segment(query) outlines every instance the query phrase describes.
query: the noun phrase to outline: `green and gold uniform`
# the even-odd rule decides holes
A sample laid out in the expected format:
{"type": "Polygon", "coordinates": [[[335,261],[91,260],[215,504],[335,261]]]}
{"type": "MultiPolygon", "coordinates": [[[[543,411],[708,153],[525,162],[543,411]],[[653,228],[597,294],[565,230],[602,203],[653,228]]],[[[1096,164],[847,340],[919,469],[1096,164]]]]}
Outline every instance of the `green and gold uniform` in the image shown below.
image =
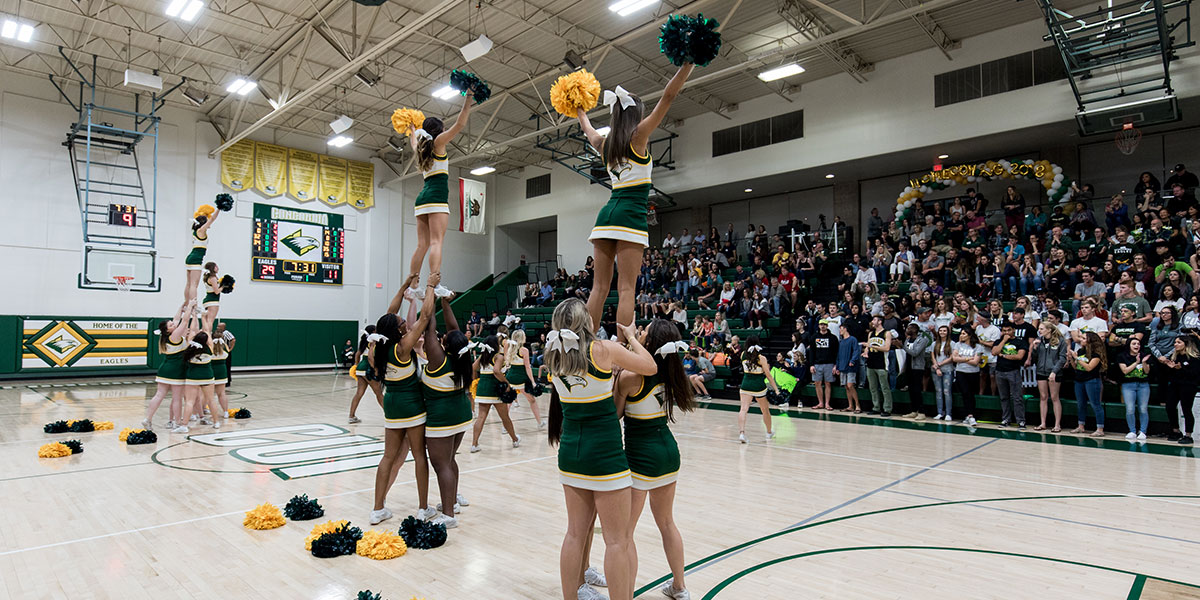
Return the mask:
{"type": "Polygon", "coordinates": [[[199,236],[197,230],[192,230],[191,232],[193,247],[185,259],[185,263],[188,271],[197,271],[202,270],[202,267],[206,253],[208,240],[207,233],[203,238],[199,236]]]}
{"type": "Polygon", "coordinates": [[[526,372],[525,360],[520,353],[520,348],[518,348],[515,356],[505,372],[506,380],[514,389],[518,389],[528,383],[529,379],[526,372]]]}
{"type": "Polygon", "coordinates": [[[563,375],[551,374],[551,380],[559,395],[562,411],[562,432],[558,449],[558,466],[561,483],[568,486],[595,491],[614,491],[632,486],[631,473],[622,443],[621,429],[612,395],[613,372],[599,369],[592,360],[592,347],[588,346],[588,370],[581,375],[563,375]]]}
{"type": "Polygon", "coordinates": [[[415,216],[441,213],[449,213],[448,192],[448,156],[433,154],[434,162],[428,170],[423,170],[424,185],[415,202],[415,216]]]}
{"type": "Polygon", "coordinates": [[[756,398],[765,396],[768,388],[766,380],[766,375],[762,370],[761,365],[756,361],[749,361],[744,354],[742,360],[743,371],[744,375],[740,387],[740,391],[756,398]]]}
{"type": "MultiPolygon", "coordinates": [[[[203,298],[201,306],[205,309],[212,307],[219,307],[220,295],[219,278],[217,281],[217,285],[213,285],[208,281],[204,282],[208,291],[203,298]]],[[[210,279],[218,279],[215,275],[210,279]]]]}
{"type": "Polygon", "coordinates": [[[450,437],[467,431],[473,423],[472,407],[466,392],[459,382],[455,381],[454,374],[449,361],[444,358],[440,366],[431,370],[429,363],[422,368],[421,377],[425,404],[427,412],[425,437],[430,438],[450,437]]]}
{"type": "Polygon", "coordinates": [[[607,239],[637,243],[644,247],[648,246],[648,232],[647,215],[649,194],[652,188],[651,175],[653,165],[651,156],[639,156],[631,147],[628,162],[619,166],[616,170],[609,168],[612,190],[609,201],[600,211],[588,241],[607,239]]]}
{"type": "Polygon", "coordinates": [[[211,362],[213,356],[209,348],[203,348],[201,351],[190,359],[187,364],[187,373],[184,385],[195,386],[212,385],[214,382],[214,374],[211,362]]]}
{"type": "Polygon", "coordinates": [[[641,389],[627,398],[624,410],[625,440],[625,453],[631,473],[633,489],[650,490],[676,482],[681,462],[679,448],[669,428],[664,398],[664,386],[656,376],[642,377],[641,389]]]}
{"type": "Polygon", "coordinates": [[[162,352],[163,360],[156,374],[156,382],[171,385],[183,385],[187,377],[187,364],[183,358],[183,351],[189,343],[185,340],[181,340],[177,343],[168,338],[166,342],[166,350],[162,352]]]}
{"type": "Polygon", "coordinates": [[[499,396],[504,384],[497,379],[494,372],[494,363],[480,364],[479,382],[476,388],[475,402],[479,404],[496,404],[503,403],[499,396]]]}
{"type": "Polygon", "coordinates": [[[214,384],[226,384],[228,377],[228,350],[224,340],[218,339],[213,344],[213,353],[211,362],[213,373],[214,384]]]}
{"type": "Polygon", "coordinates": [[[400,429],[423,425],[427,417],[418,368],[412,352],[402,359],[399,355],[399,344],[395,344],[387,359],[387,365],[384,377],[384,397],[383,404],[385,419],[385,429],[400,429]]]}

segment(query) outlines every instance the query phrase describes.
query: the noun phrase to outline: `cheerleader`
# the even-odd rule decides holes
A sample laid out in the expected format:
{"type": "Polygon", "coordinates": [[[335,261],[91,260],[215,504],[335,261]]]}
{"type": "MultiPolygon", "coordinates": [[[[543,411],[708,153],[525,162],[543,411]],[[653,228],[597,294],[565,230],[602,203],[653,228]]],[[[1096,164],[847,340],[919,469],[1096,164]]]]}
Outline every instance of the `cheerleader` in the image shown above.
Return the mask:
{"type": "Polygon", "coordinates": [[[373,391],[379,404],[383,407],[383,393],[379,378],[372,365],[367,352],[369,341],[376,331],[376,327],[368,324],[360,338],[355,357],[357,386],[357,390],[350,404],[348,424],[356,424],[362,421],[355,415],[359,404],[368,387],[373,391]]]}
{"type": "Polygon", "coordinates": [[[223,292],[231,291],[231,288],[223,288],[221,279],[218,275],[218,267],[216,262],[205,262],[202,280],[206,288],[206,293],[201,303],[201,307],[204,311],[203,324],[203,329],[211,332],[217,315],[219,311],[220,297],[223,292]]]}
{"type": "Polygon", "coordinates": [[[479,439],[490,409],[494,406],[505,430],[511,439],[513,449],[520,446],[521,438],[516,432],[509,414],[509,407],[500,397],[505,394],[504,387],[509,383],[505,376],[504,355],[496,350],[502,344],[497,335],[487,337],[483,343],[475,346],[481,352],[474,364],[474,370],[479,380],[476,390],[475,401],[478,406],[478,414],[474,424],[472,443],[470,447],[470,453],[480,452],[479,439]]]}
{"type": "Polygon", "coordinates": [[[766,437],[768,441],[774,437],[769,406],[766,399],[766,392],[768,385],[778,395],[779,390],[771,374],[768,362],[762,351],[758,336],[749,336],[747,340],[748,347],[741,357],[743,376],[739,391],[740,409],[738,417],[739,441],[746,444],[745,428],[748,412],[752,402],[756,401],[759,406],[767,432],[766,437]]]}
{"type": "Polygon", "coordinates": [[[451,296],[442,296],[441,304],[447,330],[444,336],[438,336],[435,319],[428,319],[423,344],[428,361],[422,370],[421,377],[427,413],[425,440],[430,462],[437,476],[441,502],[437,507],[443,513],[432,520],[449,528],[457,527],[458,521],[454,514],[469,503],[458,493],[459,471],[455,456],[466,432],[471,426],[472,416],[471,403],[466,393],[473,379],[472,343],[460,329],[449,303],[451,296]]]}
{"type": "Polygon", "coordinates": [[[546,359],[553,386],[549,423],[549,442],[558,445],[558,465],[568,516],[568,526],[560,556],[560,575],[564,600],[573,600],[583,594],[583,570],[587,540],[592,533],[593,515],[598,514],[605,543],[604,572],[613,600],[630,600],[633,596],[632,532],[630,527],[632,478],[622,442],[621,429],[612,395],[613,369],[618,367],[643,376],[651,376],[657,373],[656,361],[641,345],[632,326],[618,324],[629,344],[629,349],[616,342],[595,340],[595,326],[583,301],[571,299],[558,304],[552,316],[552,331],[547,335],[546,359]]]}
{"type": "Polygon", "coordinates": [[[179,420],[172,433],[188,433],[191,415],[201,415],[205,407],[210,409],[213,418],[205,417],[199,419],[200,424],[210,424],[215,429],[220,429],[222,421],[218,414],[219,408],[213,404],[214,392],[213,387],[212,350],[209,333],[200,328],[197,320],[198,316],[194,311],[189,320],[186,337],[189,342],[183,352],[183,360],[186,364],[186,376],[184,384],[185,398],[179,420]]]}
{"type": "MultiPolygon", "coordinates": [[[[368,351],[375,372],[383,374],[384,386],[383,408],[385,420],[385,449],[376,473],[374,507],[370,515],[370,524],[374,525],[393,517],[392,513],[385,505],[387,494],[409,450],[414,458],[419,507],[416,517],[424,521],[438,514],[427,505],[428,489],[428,465],[424,441],[425,433],[426,411],[417,364],[413,350],[433,314],[434,295],[426,295],[417,320],[412,326],[398,317],[403,292],[398,292],[385,314],[376,322],[375,340],[369,340],[368,351]]],[[[416,278],[417,274],[410,274],[402,289],[407,289],[416,278]]],[[[440,280],[440,276],[434,273],[428,287],[433,288],[440,280]]]]}
{"type": "Polygon", "coordinates": [[[156,392],[148,404],[145,417],[141,423],[143,429],[151,430],[154,416],[169,390],[172,396],[172,404],[169,410],[168,430],[175,428],[175,420],[178,415],[176,405],[181,405],[187,372],[187,367],[183,359],[183,352],[188,345],[185,337],[186,329],[183,325],[183,316],[185,312],[191,312],[194,304],[189,302],[181,306],[172,320],[161,321],[155,333],[159,336],[158,349],[163,358],[156,374],[156,392]]]}
{"type": "Polygon", "coordinates": [[[610,291],[614,262],[617,268],[619,299],[616,320],[618,324],[634,324],[636,283],[648,239],[647,213],[653,163],[649,151],[649,138],[665,117],[673,100],[681,91],[694,65],[685,63],[668,83],[660,100],[653,111],[643,119],[644,107],[640,99],[618,86],[615,91],[604,91],[604,102],[611,112],[610,131],[607,138],[596,131],[584,110],[578,109],[578,118],[589,143],[602,154],[610,176],[612,192],[609,201],[600,211],[589,238],[593,245],[595,271],[587,308],[594,324],[600,325],[604,305],[610,291]]]}
{"type": "Polygon", "coordinates": [[[526,335],[524,330],[518,329],[512,332],[511,338],[506,342],[505,361],[508,367],[505,373],[506,382],[516,391],[526,398],[536,421],[539,430],[545,427],[536,399],[530,391],[535,384],[529,358],[529,350],[525,347],[526,335]]]}
{"type": "Polygon", "coordinates": [[[207,249],[209,229],[221,213],[209,207],[210,212],[206,214],[200,214],[194,217],[191,230],[192,249],[185,259],[187,274],[184,303],[186,304],[196,299],[197,287],[201,280],[201,273],[207,249]]]}
{"type": "MultiPolygon", "coordinates": [[[[629,528],[635,530],[648,493],[652,512],[661,535],[666,556],[674,579],[663,583],[660,591],[663,595],[678,600],[685,600],[691,597],[684,585],[684,558],[682,538],[672,516],[677,476],[680,466],[680,452],[668,426],[674,419],[674,409],[691,412],[695,406],[692,390],[679,355],[689,347],[681,339],[677,328],[667,320],[655,319],[648,327],[641,340],[644,347],[657,349],[653,352],[658,375],[644,376],[624,370],[618,376],[614,391],[617,414],[624,416],[625,434],[625,452],[632,475],[632,518],[629,528]]],[[[631,544],[630,549],[635,578],[637,565],[636,548],[631,544]]]]}
{"type": "MultiPolygon", "coordinates": [[[[443,121],[435,117],[426,117],[420,129],[410,132],[410,142],[424,177],[424,185],[415,202],[415,212],[417,223],[417,246],[411,259],[409,272],[419,276],[407,293],[419,298],[422,292],[417,288],[421,266],[427,253],[429,257],[430,275],[440,274],[444,238],[449,218],[448,158],[445,151],[450,142],[460,133],[467,123],[473,99],[468,93],[464,98],[462,109],[456,121],[449,129],[445,129],[443,121]]],[[[438,284],[434,291],[439,295],[445,295],[450,291],[438,284]]]]}
{"type": "Polygon", "coordinates": [[[214,385],[214,392],[220,408],[220,413],[223,419],[228,415],[228,400],[226,390],[229,372],[228,358],[229,354],[228,342],[218,335],[214,335],[212,341],[212,358],[211,363],[213,371],[214,385]]]}

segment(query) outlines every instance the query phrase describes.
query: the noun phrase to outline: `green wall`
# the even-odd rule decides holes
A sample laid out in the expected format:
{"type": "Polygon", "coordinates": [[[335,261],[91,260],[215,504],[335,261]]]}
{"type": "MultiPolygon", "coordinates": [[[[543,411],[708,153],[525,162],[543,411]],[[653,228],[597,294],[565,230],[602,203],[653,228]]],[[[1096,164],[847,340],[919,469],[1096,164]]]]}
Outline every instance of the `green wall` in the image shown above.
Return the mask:
{"type": "MultiPolygon", "coordinates": [[[[238,339],[231,357],[233,367],[260,367],[334,363],[334,345],[339,353],[346,339],[358,341],[358,323],[353,321],[236,319],[222,319],[226,326],[238,339]]],[[[144,375],[153,373],[160,361],[157,349],[157,336],[150,332],[148,360],[151,367],[116,368],[108,367],[73,368],[57,371],[20,372],[21,318],[16,315],[0,315],[0,379],[41,379],[67,376],[94,375],[144,375]]],[[[97,316],[75,317],[29,315],[26,318],[76,319],[105,319],[97,316]]],[[[162,319],[151,318],[151,329],[162,319]]],[[[113,318],[130,319],[134,317],[113,318]]]]}

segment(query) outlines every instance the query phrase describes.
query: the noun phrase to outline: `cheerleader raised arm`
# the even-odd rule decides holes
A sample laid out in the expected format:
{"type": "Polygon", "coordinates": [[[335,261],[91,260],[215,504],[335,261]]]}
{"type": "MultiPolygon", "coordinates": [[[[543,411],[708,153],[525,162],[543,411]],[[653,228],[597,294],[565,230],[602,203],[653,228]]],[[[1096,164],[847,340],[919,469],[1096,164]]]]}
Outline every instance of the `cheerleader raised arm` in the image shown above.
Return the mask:
{"type": "MultiPolygon", "coordinates": [[[[187,271],[187,279],[185,288],[184,305],[196,299],[197,287],[200,282],[208,243],[208,231],[219,216],[220,211],[212,210],[206,214],[199,214],[193,218],[191,230],[192,249],[185,259],[185,263],[187,271]]],[[[205,211],[203,206],[200,211],[205,211]]]]}

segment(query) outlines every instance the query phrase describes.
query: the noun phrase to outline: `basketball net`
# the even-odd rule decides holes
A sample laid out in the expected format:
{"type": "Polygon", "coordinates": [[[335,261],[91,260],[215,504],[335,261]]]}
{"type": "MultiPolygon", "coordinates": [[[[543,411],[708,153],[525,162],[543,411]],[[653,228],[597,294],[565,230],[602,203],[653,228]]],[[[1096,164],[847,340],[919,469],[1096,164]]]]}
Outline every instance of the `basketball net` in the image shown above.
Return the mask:
{"type": "Polygon", "coordinates": [[[1125,123],[1122,129],[1115,135],[1115,145],[1122,154],[1127,156],[1133,154],[1136,150],[1142,137],[1141,131],[1136,128],[1133,123],[1125,123]]]}
{"type": "Polygon", "coordinates": [[[131,284],[134,278],[130,276],[114,276],[113,278],[116,284],[116,289],[122,293],[126,293],[130,291],[131,284]]]}

